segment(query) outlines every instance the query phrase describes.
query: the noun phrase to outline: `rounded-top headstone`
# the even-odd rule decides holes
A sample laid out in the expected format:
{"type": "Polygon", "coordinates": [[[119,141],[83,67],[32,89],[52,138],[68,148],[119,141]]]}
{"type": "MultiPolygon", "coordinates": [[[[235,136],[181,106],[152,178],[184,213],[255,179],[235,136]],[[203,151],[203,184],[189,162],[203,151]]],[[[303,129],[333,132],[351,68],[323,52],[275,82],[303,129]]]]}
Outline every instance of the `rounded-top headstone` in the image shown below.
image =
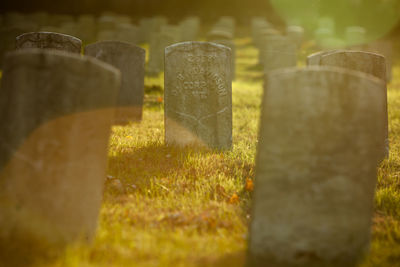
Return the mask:
{"type": "Polygon", "coordinates": [[[300,69],[293,68],[269,73],[265,78],[265,89],[262,106],[259,140],[256,163],[256,181],[253,199],[252,221],[250,227],[249,254],[249,266],[264,266],[266,262],[272,266],[353,266],[368,249],[373,208],[374,191],[377,177],[376,167],[380,158],[380,150],[383,144],[383,124],[382,117],[385,111],[383,103],[385,83],[369,74],[338,68],[317,66],[300,69]]]}
{"type": "Polygon", "coordinates": [[[32,32],[30,33],[26,33],[21,35],[16,38],[16,49],[34,48],[49,49],[53,49],[60,50],[68,52],[77,53],[81,53],[82,41],[75,37],[68,35],[59,33],[51,32],[32,32]]]}
{"type": "Polygon", "coordinates": [[[132,44],[116,41],[104,41],[88,45],[84,50],[84,54],[94,57],[115,67],[121,71],[121,79],[122,81],[116,109],[116,123],[125,124],[131,121],[142,120],[142,113],[144,93],[145,58],[145,50],[132,44]]]}
{"type": "MultiPolygon", "coordinates": [[[[32,49],[24,49],[7,54],[4,65],[0,96],[0,119],[3,124],[0,130],[0,240],[14,241],[19,239],[36,241],[50,246],[67,243],[82,238],[92,239],[95,233],[106,172],[107,148],[115,102],[120,83],[120,72],[111,66],[92,58],[54,50],[32,49]]],[[[18,243],[22,246],[27,244],[18,243]]]]}
{"type": "Polygon", "coordinates": [[[185,42],[170,46],[165,49],[165,139],[166,143],[180,146],[193,145],[200,145],[215,149],[230,149],[232,145],[232,108],[231,51],[228,47],[214,43],[202,42],[185,42]]]}

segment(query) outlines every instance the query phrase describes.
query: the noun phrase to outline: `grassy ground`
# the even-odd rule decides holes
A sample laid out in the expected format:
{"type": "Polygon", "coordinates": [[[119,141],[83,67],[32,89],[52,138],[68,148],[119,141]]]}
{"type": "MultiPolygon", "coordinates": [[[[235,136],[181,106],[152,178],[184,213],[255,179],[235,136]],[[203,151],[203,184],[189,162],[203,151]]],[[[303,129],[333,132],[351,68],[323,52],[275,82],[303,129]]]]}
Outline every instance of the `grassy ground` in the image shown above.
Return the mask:
{"type": "MultiPolygon", "coordinates": [[[[110,144],[108,174],[111,178],[107,182],[101,211],[97,237],[92,245],[77,244],[69,247],[63,254],[49,264],[37,264],[56,266],[243,266],[246,249],[247,230],[254,172],[254,159],[257,143],[257,134],[262,86],[261,72],[255,68],[257,52],[249,43],[248,39],[238,39],[237,44],[237,79],[233,84],[233,150],[225,153],[214,152],[201,149],[177,149],[164,146],[163,103],[163,75],[154,78],[146,77],[146,92],[143,122],[122,127],[116,125],[113,129],[110,144]]],[[[400,67],[396,66],[394,79],[389,88],[389,106],[391,151],[390,159],[384,162],[379,171],[371,251],[362,266],[400,266],[400,81],[400,67]]]]}

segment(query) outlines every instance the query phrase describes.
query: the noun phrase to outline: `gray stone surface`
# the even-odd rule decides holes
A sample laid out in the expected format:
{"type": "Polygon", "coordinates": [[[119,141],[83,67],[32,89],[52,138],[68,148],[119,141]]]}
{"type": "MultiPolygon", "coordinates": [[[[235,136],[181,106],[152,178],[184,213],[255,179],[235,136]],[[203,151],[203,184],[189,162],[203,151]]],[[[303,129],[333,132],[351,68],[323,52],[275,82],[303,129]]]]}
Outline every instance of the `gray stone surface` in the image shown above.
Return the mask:
{"type": "Polygon", "coordinates": [[[281,68],[292,67],[297,65],[297,49],[296,45],[290,40],[284,37],[280,38],[271,37],[266,42],[264,46],[260,50],[260,61],[264,67],[264,71],[266,72],[274,70],[281,68]]]}
{"type": "MultiPolygon", "coordinates": [[[[349,69],[366,73],[370,74],[386,82],[387,73],[386,75],[386,62],[383,56],[378,54],[360,51],[338,51],[321,56],[320,61],[320,66],[331,66],[349,69]]],[[[389,153],[388,124],[387,101],[387,89],[388,88],[384,87],[384,91],[385,99],[384,98],[385,113],[382,117],[382,121],[384,122],[385,133],[385,145],[382,149],[383,157],[381,158],[388,157],[389,153]]]]}
{"type": "Polygon", "coordinates": [[[142,115],[144,92],[145,53],[145,50],[132,44],[114,41],[105,41],[89,45],[85,47],[85,54],[96,58],[114,66],[120,70],[122,81],[117,104],[115,122],[119,124],[125,124],[131,121],[142,120],[142,115]]]}
{"type": "Polygon", "coordinates": [[[320,65],[320,61],[322,56],[339,51],[345,51],[343,50],[323,50],[325,51],[321,51],[308,55],[306,61],[308,62],[306,62],[308,66],[319,65],[320,65]]]}
{"type": "Polygon", "coordinates": [[[0,130],[0,241],[20,246],[33,245],[60,245],[82,238],[89,241],[94,235],[102,197],[102,192],[106,174],[107,149],[113,115],[113,111],[120,82],[120,75],[118,70],[95,59],[78,55],[51,50],[33,49],[23,49],[6,55],[0,95],[0,119],[3,124],[0,130]]]}
{"type": "Polygon", "coordinates": [[[235,44],[233,40],[210,40],[210,42],[211,42],[223,45],[229,47],[231,50],[231,71],[232,75],[231,79],[234,80],[235,80],[236,73],[235,68],[236,70],[236,48],[235,44]]]}
{"type": "Polygon", "coordinates": [[[368,51],[384,55],[386,60],[386,64],[387,80],[388,82],[391,81],[393,73],[392,67],[393,57],[393,45],[391,41],[387,40],[379,40],[374,42],[373,42],[366,45],[365,49],[368,51]]]}
{"type": "Polygon", "coordinates": [[[26,33],[16,37],[16,49],[34,48],[62,50],[63,51],[75,53],[81,53],[82,44],[81,40],[75,37],[68,35],[59,33],[49,32],[32,32],[30,33],[26,33]]]}
{"type": "Polygon", "coordinates": [[[231,66],[230,60],[231,52],[229,48],[218,44],[203,42],[185,42],[166,47],[165,76],[165,143],[181,146],[194,145],[206,146],[213,149],[230,149],[232,145],[232,97],[231,66]]]}
{"type": "Polygon", "coordinates": [[[256,164],[256,175],[249,245],[249,266],[295,266],[354,266],[355,262],[365,253],[369,246],[371,220],[373,213],[373,201],[379,152],[383,144],[382,138],[384,134],[382,117],[386,110],[383,104],[385,83],[369,74],[336,68],[319,66],[302,69],[288,69],[269,73],[266,77],[262,108],[259,140],[256,164]]]}

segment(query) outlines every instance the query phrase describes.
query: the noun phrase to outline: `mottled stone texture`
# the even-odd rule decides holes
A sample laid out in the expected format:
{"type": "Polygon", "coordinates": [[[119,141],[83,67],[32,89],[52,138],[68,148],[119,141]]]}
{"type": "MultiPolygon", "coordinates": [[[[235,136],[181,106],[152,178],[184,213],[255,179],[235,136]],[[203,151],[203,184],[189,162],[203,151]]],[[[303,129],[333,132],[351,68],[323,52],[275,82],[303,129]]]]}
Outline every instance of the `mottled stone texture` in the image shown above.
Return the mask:
{"type": "MultiPolygon", "coordinates": [[[[387,76],[386,71],[386,65],[385,58],[378,54],[368,52],[358,51],[335,51],[335,52],[326,54],[321,56],[320,63],[321,66],[331,66],[344,68],[359,71],[370,74],[384,81],[386,81],[387,76]]],[[[386,144],[382,147],[382,158],[388,157],[389,153],[388,121],[387,104],[387,88],[385,87],[383,88],[384,94],[384,98],[385,112],[381,118],[384,123],[385,135],[384,139],[386,144]]]]}
{"type": "Polygon", "coordinates": [[[273,37],[268,39],[260,50],[260,60],[262,63],[266,72],[282,68],[292,67],[296,66],[297,62],[297,49],[296,44],[287,38],[282,37],[278,38],[273,37]]]}
{"type": "Polygon", "coordinates": [[[328,67],[310,67],[302,70],[294,69],[271,72],[266,78],[262,108],[258,152],[256,162],[256,177],[249,245],[249,266],[352,266],[367,249],[369,244],[374,190],[376,182],[376,168],[384,134],[382,117],[385,111],[383,103],[385,83],[373,76],[354,71],[328,67]]]}
{"type": "Polygon", "coordinates": [[[232,80],[235,80],[236,73],[235,70],[236,62],[235,58],[236,52],[235,43],[231,40],[212,40],[209,42],[211,42],[223,45],[229,47],[231,50],[231,66],[232,80]]]}
{"type": "Polygon", "coordinates": [[[114,66],[120,70],[122,80],[116,111],[116,123],[121,124],[125,124],[131,121],[142,120],[142,115],[144,92],[145,58],[145,50],[132,44],[114,41],[105,41],[89,45],[85,47],[85,54],[96,58],[114,66]]]}
{"type": "Polygon", "coordinates": [[[320,61],[322,57],[322,56],[327,55],[331,53],[334,53],[340,51],[344,51],[342,50],[323,50],[325,51],[321,51],[308,55],[310,56],[307,56],[306,62],[308,66],[316,66],[320,65],[320,61]]]}
{"type": "Polygon", "coordinates": [[[75,37],[68,35],[59,33],[49,32],[32,32],[30,33],[26,33],[21,35],[16,38],[16,49],[32,48],[53,49],[60,50],[68,52],[77,53],[81,53],[82,41],[75,37]]]}
{"type": "MultiPolygon", "coordinates": [[[[5,59],[2,83],[0,113],[0,172],[0,242],[16,241],[20,239],[24,241],[29,240],[28,244],[35,244],[30,238],[42,244],[62,244],[81,238],[90,239],[94,236],[106,173],[107,148],[113,114],[111,107],[115,105],[116,98],[120,82],[120,75],[118,70],[95,59],[52,50],[25,49],[8,54],[5,59]]],[[[26,243],[16,242],[22,246],[26,243]]]]}
{"type": "Polygon", "coordinates": [[[214,149],[230,149],[232,144],[232,95],[231,72],[231,52],[228,47],[212,43],[202,42],[185,42],[166,47],[165,64],[165,140],[167,144],[175,144],[179,146],[194,145],[202,145],[214,149]]]}

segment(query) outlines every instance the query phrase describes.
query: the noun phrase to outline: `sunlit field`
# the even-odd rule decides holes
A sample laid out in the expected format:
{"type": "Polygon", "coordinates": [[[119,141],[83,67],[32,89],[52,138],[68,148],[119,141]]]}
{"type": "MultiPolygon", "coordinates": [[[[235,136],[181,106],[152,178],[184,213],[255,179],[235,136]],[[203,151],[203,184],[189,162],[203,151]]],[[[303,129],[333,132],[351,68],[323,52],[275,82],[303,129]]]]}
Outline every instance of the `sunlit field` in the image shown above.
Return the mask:
{"type": "MultiPolygon", "coordinates": [[[[79,243],[71,245],[60,254],[56,253],[48,259],[37,259],[35,266],[224,266],[244,266],[250,218],[251,195],[254,188],[254,175],[260,107],[263,88],[263,76],[261,68],[257,66],[257,51],[249,38],[236,38],[237,49],[237,74],[233,86],[233,150],[225,152],[211,151],[206,149],[193,147],[182,149],[164,146],[163,81],[163,73],[158,77],[146,77],[144,114],[142,122],[113,127],[109,148],[107,179],[96,238],[92,244],[79,243]]],[[[400,65],[395,62],[393,79],[388,88],[390,135],[390,158],[384,161],[379,169],[372,232],[371,250],[361,266],[400,266],[400,65]]],[[[305,56],[315,50],[310,42],[304,44],[299,54],[299,65],[304,65],[305,56]]],[[[32,255],[24,251],[15,264],[32,255]]]]}

